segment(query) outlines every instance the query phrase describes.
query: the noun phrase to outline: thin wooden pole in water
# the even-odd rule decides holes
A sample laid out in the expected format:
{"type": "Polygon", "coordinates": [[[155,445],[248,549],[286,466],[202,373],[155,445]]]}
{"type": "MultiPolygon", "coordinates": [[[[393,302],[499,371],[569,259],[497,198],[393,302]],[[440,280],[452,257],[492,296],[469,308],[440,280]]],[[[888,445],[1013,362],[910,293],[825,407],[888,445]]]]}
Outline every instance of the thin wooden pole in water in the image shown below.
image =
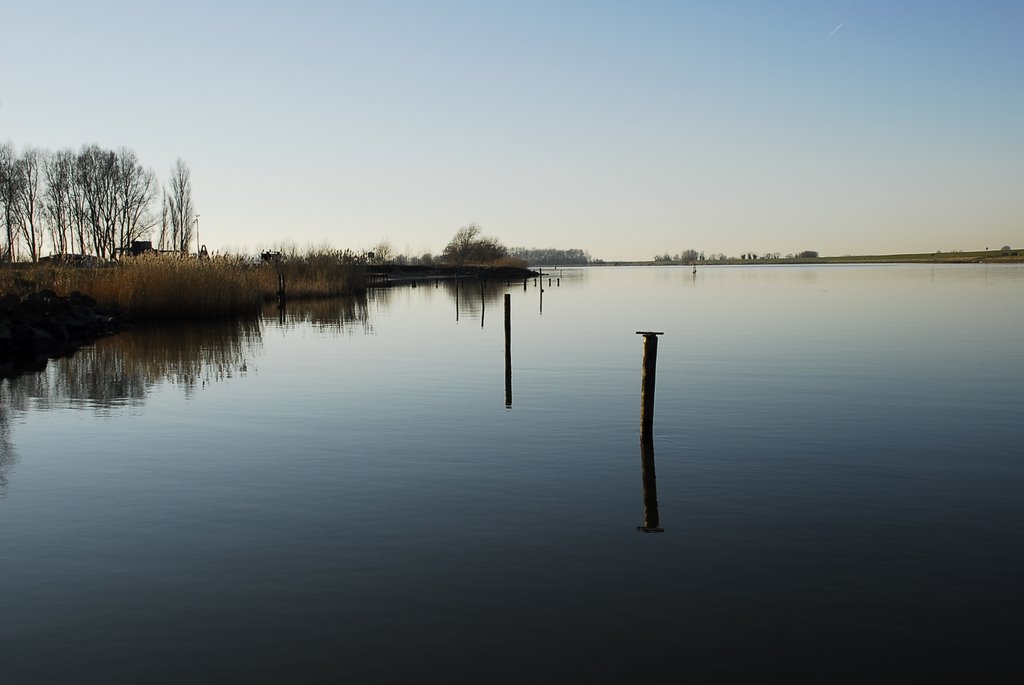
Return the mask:
{"type": "Polygon", "coordinates": [[[644,346],[642,372],[641,407],[641,440],[653,440],[654,399],[655,395],[658,337],[664,332],[646,331],[637,331],[636,334],[644,336],[644,346]]]}
{"type": "Polygon", "coordinates": [[[285,278],[283,272],[279,272],[279,279],[278,300],[278,306],[283,309],[285,307],[286,295],[285,278]]]}
{"type": "Polygon", "coordinates": [[[504,321],[505,343],[505,405],[508,410],[512,405],[512,379],[511,356],[511,317],[510,313],[511,305],[511,295],[506,293],[504,296],[504,321]]]}

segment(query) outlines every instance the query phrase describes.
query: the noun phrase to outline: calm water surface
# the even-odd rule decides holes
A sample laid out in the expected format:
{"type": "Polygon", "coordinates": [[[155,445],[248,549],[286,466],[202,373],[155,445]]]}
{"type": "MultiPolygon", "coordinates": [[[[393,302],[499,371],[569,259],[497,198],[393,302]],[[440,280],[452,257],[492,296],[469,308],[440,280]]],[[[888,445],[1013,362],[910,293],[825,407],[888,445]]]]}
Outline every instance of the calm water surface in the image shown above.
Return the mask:
{"type": "Polygon", "coordinates": [[[853,680],[911,674],[1019,674],[1024,610],[1024,267],[964,266],[739,267],[566,269],[548,286],[468,283],[377,291],[362,299],[300,306],[244,324],[143,328],[106,340],[36,374],[0,383],[0,671],[4,682],[457,682],[717,680],[774,675],[853,680]],[[646,515],[639,440],[640,330],[664,330],[659,352],[654,454],[661,533],[639,532],[646,515]],[[511,294],[512,404],[506,407],[503,296],[511,294]]]}

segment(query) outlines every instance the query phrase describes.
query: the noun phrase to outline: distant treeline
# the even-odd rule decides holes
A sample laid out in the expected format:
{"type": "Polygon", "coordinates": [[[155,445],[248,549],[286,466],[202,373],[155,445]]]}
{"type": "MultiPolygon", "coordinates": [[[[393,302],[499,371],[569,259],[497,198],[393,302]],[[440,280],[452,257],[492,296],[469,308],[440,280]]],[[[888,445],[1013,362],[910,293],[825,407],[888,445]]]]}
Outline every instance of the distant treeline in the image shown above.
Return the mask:
{"type": "Polygon", "coordinates": [[[581,249],[532,248],[518,247],[509,248],[509,256],[524,260],[527,264],[540,266],[553,265],[586,265],[592,261],[589,253],[581,249]]]}
{"type": "MultiPolygon", "coordinates": [[[[657,262],[668,263],[678,262],[687,263],[702,261],[725,261],[738,260],[742,261],[773,260],[778,260],[783,258],[780,252],[771,252],[762,254],[752,253],[744,253],[737,257],[730,257],[722,253],[715,253],[705,256],[705,252],[692,249],[687,249],[675,254],[667,253],[655,255],[653,261],[657,262]]],[[[807,250],[797,253],[792,253],[785,255],[785,259],[813,259],[819,256],[817,251],[807,250]]]]}
{"type": "Polygon", "coordinates": [[[539,266],[558,265],[585,265],[593,261],[588,253],[581,249],[506,247],[496,238],[484,235],[481,227],[474,222],[459,229],[440,255],[434,255],[428,252],[421,255],[397,254],[388,240],[377,243],[368,254],[370,262],[375,264],[426,265],[440,264],[459,265],[475,264],[480,265],[503,264],[507,266],[535,265],[539,266]]]}
{"type": "Polygon", "coordinates": [[[54,152],[30,146],[18,153],[11,143],[0,143],[0,260],[10,262],[23,258],[38,262],[47,246],[54,255],[91,255],[105,260],[130,247],[134,241],[149,237],[154,228],[159,227],[159,247],[176,252],[188,252],[197,218],[192,203],[189,169],[181,159],[177,160],[167,187],[161,189],[154,171],[144,167],[134,151],[123,147],[115,151],[88,144],[77,151],[65,149],[54,152]],[[160,214],[154,213],[153,206],[162,191],[160,214]]]}

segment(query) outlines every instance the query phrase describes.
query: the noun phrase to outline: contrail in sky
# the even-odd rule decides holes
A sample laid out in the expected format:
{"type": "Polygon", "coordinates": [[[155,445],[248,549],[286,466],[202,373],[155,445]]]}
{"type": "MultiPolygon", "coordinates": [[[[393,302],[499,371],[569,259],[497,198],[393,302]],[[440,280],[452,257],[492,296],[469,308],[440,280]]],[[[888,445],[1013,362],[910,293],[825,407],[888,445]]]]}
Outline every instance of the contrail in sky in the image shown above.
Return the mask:
{"type": "Polygon", "coordinates": [[[843,26],[845,22],[841,21],[832,31],[825,39],[826,42],[829,39],[843,26]]]}

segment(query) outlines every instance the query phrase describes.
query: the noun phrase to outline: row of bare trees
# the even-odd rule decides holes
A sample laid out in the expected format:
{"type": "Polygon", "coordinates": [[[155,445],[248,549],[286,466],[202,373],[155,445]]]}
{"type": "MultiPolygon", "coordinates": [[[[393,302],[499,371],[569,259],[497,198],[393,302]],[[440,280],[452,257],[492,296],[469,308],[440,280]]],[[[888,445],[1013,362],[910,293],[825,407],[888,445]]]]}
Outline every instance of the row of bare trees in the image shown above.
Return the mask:
{"type": "Polygon", "coordinates": [[[0,260],[10,263],[24,257],[37,262],[48,242],[53,255],[93,255],[101,259],[108,259],[131,247],[133,242],[147,237],[159,226],[159,248],[186,253],[193,238],[195,219],[189,170],[185,162],[179,159],[172,170],[170,181],[164,190],[160,218],[154,215],[151,207],[161,192],[155,173],[142,165],[134,151],[123,147],[115,151],[92,145],[83,146],[77,153],[69,148],[54,152],[29,146],[18,154],[11,143],[0,143],[0,260]]]}

